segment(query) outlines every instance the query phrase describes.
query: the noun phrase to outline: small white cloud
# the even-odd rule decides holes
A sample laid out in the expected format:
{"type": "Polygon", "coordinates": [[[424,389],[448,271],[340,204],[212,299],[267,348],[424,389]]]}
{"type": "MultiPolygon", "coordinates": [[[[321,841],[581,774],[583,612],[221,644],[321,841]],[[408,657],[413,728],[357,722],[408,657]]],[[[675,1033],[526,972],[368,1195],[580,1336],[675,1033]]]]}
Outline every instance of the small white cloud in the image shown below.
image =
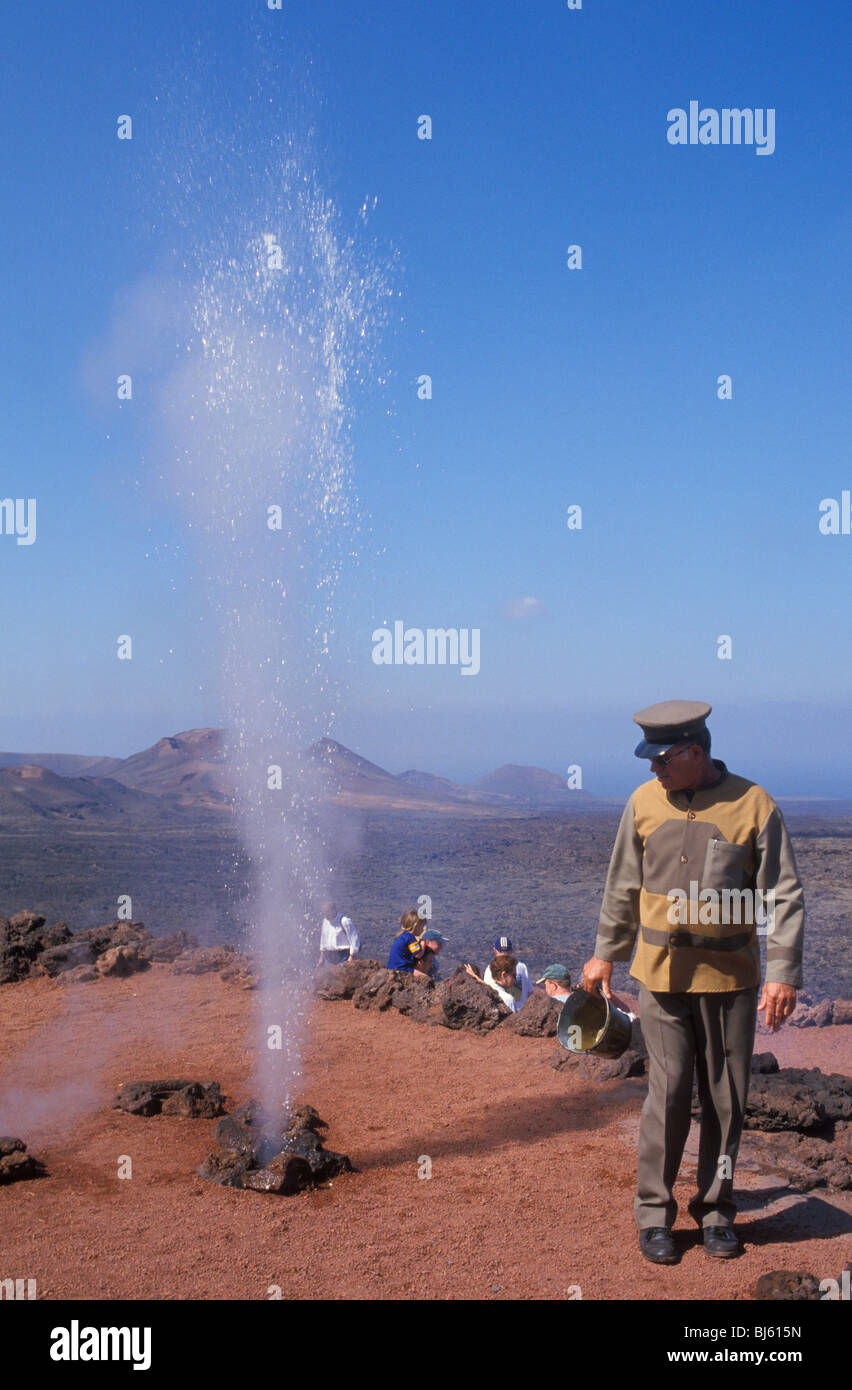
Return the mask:
{"type": "Polygon", "coordinates": [[[505,615],[510,618],[522,620],[541,615],[545,612],[543,604],[540,599],[530,596],[515,598],[507,601],[504,606],[505,615]]]}

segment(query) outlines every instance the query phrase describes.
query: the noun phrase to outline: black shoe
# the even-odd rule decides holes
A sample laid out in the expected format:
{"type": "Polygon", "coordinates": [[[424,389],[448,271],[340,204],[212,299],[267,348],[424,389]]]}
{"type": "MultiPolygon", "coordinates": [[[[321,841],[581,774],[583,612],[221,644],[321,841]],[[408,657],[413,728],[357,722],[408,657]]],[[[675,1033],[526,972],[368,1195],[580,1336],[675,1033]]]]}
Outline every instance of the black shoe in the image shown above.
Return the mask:
{"type": "Polygon", "coordinates": [[[711,1226],[703,1229],[703,1241],[705,1253],[710,1256],[721,1258],[731,1258],[741,1253],[741,1244],[732,1227],[728,1226],[711,1226]]]}
{"type": "Polygon", "coordinates": [[[669,1227],[654,1227],[640,1230],[640,1251],[645,1258],[653,1263],[670,1265],[677,1263],[678,1259],[674,1238],[669,1227]]]}

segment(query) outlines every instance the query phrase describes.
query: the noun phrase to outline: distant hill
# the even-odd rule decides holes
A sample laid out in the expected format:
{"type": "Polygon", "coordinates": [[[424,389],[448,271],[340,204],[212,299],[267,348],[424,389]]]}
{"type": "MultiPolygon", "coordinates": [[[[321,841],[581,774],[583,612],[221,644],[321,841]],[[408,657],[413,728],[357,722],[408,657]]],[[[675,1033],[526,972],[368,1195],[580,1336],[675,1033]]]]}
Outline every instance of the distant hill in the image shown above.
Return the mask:
{"type": "Polygon", "coordinates": [[[455,785],[447,780],[420,773],[395,775],[328,738],[316,742],[308,751],[308,757],[324,770],[329,796],[338,803],[355,807],[392,810],[405,809],[434,810],[451,809],[465,802],[464,789],[456,788],[462,795],[455,797],[446,789],[454,789],[455,785]]]}
{"type": "Polygon", "coordinates": [[[40,753],[0,753],[0,769],[37,765],[46,768],[62,777],[89,776],[110,776],[116,767],[120,767],[123,761],[119,758],[100,756],[40,753]]]}
{"type": "Polygon", "coordinates": [[[0,822],[5,827],[38,828],[47,822],[82,823],[113,826],[122,820],[132,819],[136,824],[162,822],[164,817],[169,818],[169,809],[160,800],[128,787],[115,779],[96,777],[63,777],[42,766],[0,767],[0,822]]]}
{"type": "Polygon", "coordinates": [[[385,770],[330,738],[322,738],[308,749],[308,757],[322,768],[330,786],[336,791],[384,791],[391,796],[398,788],[397,779],[385,770]]]}
{"type": "Polygon", "coordinates": [[[414,770],[409,770],[398,775],[396,780],[408,786],[429,794],[431,799],[473,805],[506,805],[512,800],[503,793],[478,789],[477,787],[454,783],[449,779],[425,772],[414,770]]]}
{"type": "Polygon", "coordinates": [[[151,747],[126,759],[77,755],[44,755],[44,762],[35,764],[36,755],[0,754],[0,826],[6,830],[31,829],[50,821],[72,824],[84,821],[108,830],[121,821],[147,827],[185,825],[188,817],[208,819],[210,813],[225,809],[229,800],[220,729],[201,729],[160,740],[151,747]]]}
{"type": "Polygon", "coordinates": [[[536,767],[510,764],[506,764],[470,784],[473,788],[486,792],[497,793],[513,801],[520,801],[531,806],[545,806],[564,805],[576,809],[585,802],[593,800],[588,793],[570,787],[566,779],[555,773],[536,767]]]}
{"type": "Polygon", "coordinates": [[[223,731],[218,729],[199,729],[160,739],[152,746],[125,759],[111,757],[61,754],[32,754],[0,753],[0,769],[38,765],[64,778],[95,777],[110,777],[127,786],[162,796],[174,796],[183,801],[212,800],[222,802],[227,793],[223,748],[223,731]]]}
{"type": "Polygon", "coordinates": [[[156,795],[173,797],[184,803],[222,804],[228,799],[227,771],[224,760],[224,730],[207,728],[189,731],[159,740],[149,748],[118,763],[111,774],[121,783],[156,795]]]}

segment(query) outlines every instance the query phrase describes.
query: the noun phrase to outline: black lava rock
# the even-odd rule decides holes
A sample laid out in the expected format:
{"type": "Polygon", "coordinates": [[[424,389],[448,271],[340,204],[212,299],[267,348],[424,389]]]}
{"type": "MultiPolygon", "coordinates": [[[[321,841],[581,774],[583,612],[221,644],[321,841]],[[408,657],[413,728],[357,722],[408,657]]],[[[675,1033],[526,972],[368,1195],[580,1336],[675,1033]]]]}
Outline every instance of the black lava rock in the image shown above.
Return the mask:
{"type": "Polygon", "coordinates": [[[8,1184],[17,1181],[42,1176],[44,1172],[43,1165],[27,1152],[25,1143],[18,1138],[9,1136],[0,1136],[0,1185],[8,1184]]]}
{"type": "Polygon", "coordinates": [[[139,1081],[126,1083],[115,1098],[113,1108],[121,1109],[130,1114],[149,1117],[158,1114],[177,1115],[189,1118],[212,1118],[222,1114],[223,1106],[218,1083],[181,1080],[161,1081],[139,1081]]]}
{"type": "Polygon", "coordinates": [[[256,1102],[252,1101],[218,1121],[214,1128],[214,1138],[218,1146],[196,1170],[201,1177],[229,1186],[287,1196],[318,1186],[353,1168],[348,1156],[325,1150],[318,1131],[326,1126],[312,1106],[299,1106],[292,1111],[283,1126],[274,1126],[256,1102]]]}

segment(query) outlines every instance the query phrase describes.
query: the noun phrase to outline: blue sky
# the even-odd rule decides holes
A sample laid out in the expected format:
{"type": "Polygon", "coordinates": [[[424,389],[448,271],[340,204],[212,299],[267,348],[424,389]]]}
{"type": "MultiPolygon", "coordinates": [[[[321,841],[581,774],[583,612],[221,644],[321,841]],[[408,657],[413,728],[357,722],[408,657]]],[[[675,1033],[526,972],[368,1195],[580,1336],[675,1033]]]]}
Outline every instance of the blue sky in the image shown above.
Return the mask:
{"type": "Polygon", "coordinates": [[[852,537],[819,533],[819,502],[849,489],[850,209],[847,6],[782,3],[539,4],[284,3],[149,3],[134,12],[97,0],[75,10],[55,2],[7,18],[3,322],[2,497],[38,498],[37,542],[25,547],[0,534],[5,659],[0,676],[0,746],[7,750],[128,754],[171,732],[221,721],[197,557],[181,508],[155,474],[156,392],[146,393],[146,357],[156,326],[129,343],[126,305],[181,255],[182,240],[235,218],[256,173],[253,159],[220,157],[216,189],[174,197],[175,181],[204,164],[198,149],[226,151],[234,128],[263,165],[275,134],[292,134],[365,261],[382,265],[394,292],[369,381],[351,383],[351,488],[364,522],[337,599],[330,661],[343,690],[332,735],[395,772],[413,765],[466,781],[504,762],[583,766],[587,790],[621,795],[637,780],[631,712],[659,698],[708,699],[718,755],[779,795],[845,795],[850,753],[848,603],[852,537]],[[373,629],[398,619],[413,627],[479,628],[482,671],[469,679],[452,667],[378,667],[371,659],[373,629]],[[776,148],[669,145],[666,113],[695,99],[704,107],[774,108],[776,148]],[[138,387],[131,407],[93,380],[112,352],[134,359],[138,387]],[[134,661],[116,661],[115,637],[134,633],[134,661]],[[116,116],[133,114],[133,141],[116,139],[116,116]],[[568,245],[582,245],[583,270],[566,268],[568,245]],[[420,114],[433,117],[432,140],[416,139],[420,114]],[[582,530],[567,529],[569,505],[583,506],[582,530]],[[721,373],[732,376],[732,400],[716,399],[721,373]],[[432,400],[417,399],[420,374],[433,377],[432,400]],[[529,617],[508,616],[519,598],[534,599],[529,617]],[[720,635],[731,636],[732,660],[717,659],[720,635]],[[365,231],[357,211],[376,200],[365,231]]]}

